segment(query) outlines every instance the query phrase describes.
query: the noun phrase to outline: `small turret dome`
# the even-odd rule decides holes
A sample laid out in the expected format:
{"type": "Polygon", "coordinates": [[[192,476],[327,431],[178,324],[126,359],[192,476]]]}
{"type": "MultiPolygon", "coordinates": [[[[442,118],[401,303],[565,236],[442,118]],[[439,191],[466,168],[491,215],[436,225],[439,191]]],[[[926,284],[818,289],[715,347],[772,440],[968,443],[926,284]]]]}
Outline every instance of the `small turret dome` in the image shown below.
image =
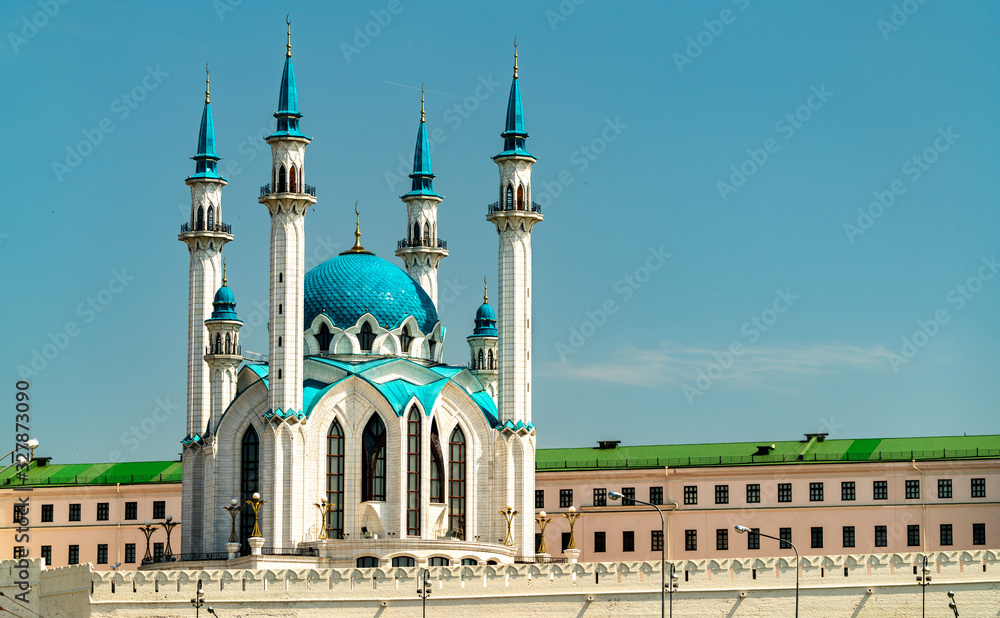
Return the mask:
{"type": "Polygon", "coordinates": [[[498,332],[496,326],[497,319],[495,311],[488,302],[488,297],[486,289],[486,283],[484,279],[484,294],[483,303],[477,311],[475,319],[475,327],[473,332],[473,336],[487,336],[498,337],[498,332]]]}
{"type": "Polygon", "coordinates": [[[217,291],[214,297],[213,304],[213,310],[210,320],[238,320],[236,309],[236,304],[235,297],[231,289],[227,285],[227,280],[224,267],[223,282],[221,287],[217,291]]]}

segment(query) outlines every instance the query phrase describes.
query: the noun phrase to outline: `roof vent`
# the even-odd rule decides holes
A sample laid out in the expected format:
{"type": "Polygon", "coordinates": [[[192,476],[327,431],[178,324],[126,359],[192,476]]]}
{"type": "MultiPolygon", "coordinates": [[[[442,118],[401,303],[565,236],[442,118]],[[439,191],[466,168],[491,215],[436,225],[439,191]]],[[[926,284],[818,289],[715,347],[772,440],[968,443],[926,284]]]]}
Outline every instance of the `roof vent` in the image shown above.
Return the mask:
{"type": "Polygon", "coordinates": [[[602,450],[609,449],[613,449],[617,448],[621,441],[619,440],[611,440],[607,441],[598,441],[598,445],[597,449],[602,450]]]}
{"type": "Polygon", "coordinates": [[[808,433],[804,435],[806,439],[802,442],[808,442],[815,438],[817,442],[824,442],[826,438],[829,434],[827,433],[808,433]]]}
{"type": "Polygon", "coordinates": [[[775,444],[768,445],[757,445],[757,452],[754,454],[757,456],[769,455],[771,451],[776,448],[775,444]]]}
{"type": "Polygon", "coordinates": [[[36,463],[36,467],[44,467],[49,464],[52,458],[50,457],[35,457],[31,460],[36,463]]]}

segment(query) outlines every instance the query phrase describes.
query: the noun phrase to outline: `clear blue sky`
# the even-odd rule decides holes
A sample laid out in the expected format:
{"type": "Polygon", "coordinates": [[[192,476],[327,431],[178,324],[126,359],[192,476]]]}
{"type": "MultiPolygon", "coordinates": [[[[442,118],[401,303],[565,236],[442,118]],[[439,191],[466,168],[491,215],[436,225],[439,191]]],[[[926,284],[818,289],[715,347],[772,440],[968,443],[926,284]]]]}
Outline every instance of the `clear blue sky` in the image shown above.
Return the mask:
{"type": "Polygon", "coordinates": [[[186,211],[204,88],[204,65],[210,61],[217,144],[228,178],[222,209],[236,236],[225,252],[249,351],[267,351],[258,309],[267,299],[268,216],[256,197],[269,175],[267,152],[258,135],[272,129],[285,43],[285,12],[292,11],[293,47],[310,173],[319,201],[306,220],[309,266],[351,245],[355,199],[361,204],[364,245],[394,262],[395,241],[405,235],[404,187],[391,177],[412,152],[419,116],[419,84],[426,83],[428,128],[443,137],[433,151],[436,190],[443,194],[438,230],[452,252],[440,269],[447,361],[463,364],[484,274],[496,281],[496,232],[483,217],[497,193],[497,154],[517,35],[529,149],[540,158],[533,171],[534,200],[545,204],[545,220],[534,232],[534,415],[540,447],[586,446],[605,438],[631,444],[790,439],[821,430],[845,438],[998,433],[1000,279],[987,264],[1000,252],[998,76],[1000,6],[993,2],[850,1],[830,3],[720,1],[692,3],[518,2],[492,3],[257,3],[209,2],[70,2],[48,16],[38,1],[5,1],[0,19],[5,193],[0,249],[4,267],[2,374],[9,403],[0,436],[13,443],[15,382],[37,353],[51,356],[31,379],[32,433],[59,462],[174,458],[183,434],[188,253],[176,237],[186,211]]]}

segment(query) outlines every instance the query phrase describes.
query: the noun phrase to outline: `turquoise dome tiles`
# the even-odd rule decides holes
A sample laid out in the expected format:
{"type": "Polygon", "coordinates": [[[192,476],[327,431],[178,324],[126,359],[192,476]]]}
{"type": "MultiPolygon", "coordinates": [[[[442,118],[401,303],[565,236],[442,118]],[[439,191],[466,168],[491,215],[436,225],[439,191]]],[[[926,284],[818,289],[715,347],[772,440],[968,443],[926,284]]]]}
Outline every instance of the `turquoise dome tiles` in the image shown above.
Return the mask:
{"type": "Polygon", "coordinates": [[[317,315],[324,314],[340,329],[352,328],[366,312],[372,314],[383,328],[391,329],[399,326],[406,317],[412,315],[424,334],[430,333],[439,320],[434,303],[418,283],[397,266],[372,254],[359,252],[341,254],[319,265],[306,273],[304,285],[305,329],[309,329],[317,315]]]}

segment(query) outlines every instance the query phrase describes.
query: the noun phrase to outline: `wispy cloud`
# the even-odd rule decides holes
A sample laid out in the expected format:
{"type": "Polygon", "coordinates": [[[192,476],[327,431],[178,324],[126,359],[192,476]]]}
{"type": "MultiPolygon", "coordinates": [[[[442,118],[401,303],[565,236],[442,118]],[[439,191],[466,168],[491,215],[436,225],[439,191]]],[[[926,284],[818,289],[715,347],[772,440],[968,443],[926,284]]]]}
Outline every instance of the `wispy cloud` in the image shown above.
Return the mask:
{"type": "Polygon", "coordinates": [[[727,359],[727,348],[713,349],[694,346],[684,346],[668,341],[655,348],[647,349],[628,347],[617,350],[602,362],[588,364],[554,363],[544,372],[552,377],[609,382],[649,388],[667,388],[692,383],[712,367],[722,368],[712,372],[713,381],[734,388],[785,388],[792,382],[807,382],[816,378],[857,371],[888,371],[887,351],[882,345],[868,348],[852,345],[818,345],[791,348],[747,346],[740,355],[727,359]]]}

